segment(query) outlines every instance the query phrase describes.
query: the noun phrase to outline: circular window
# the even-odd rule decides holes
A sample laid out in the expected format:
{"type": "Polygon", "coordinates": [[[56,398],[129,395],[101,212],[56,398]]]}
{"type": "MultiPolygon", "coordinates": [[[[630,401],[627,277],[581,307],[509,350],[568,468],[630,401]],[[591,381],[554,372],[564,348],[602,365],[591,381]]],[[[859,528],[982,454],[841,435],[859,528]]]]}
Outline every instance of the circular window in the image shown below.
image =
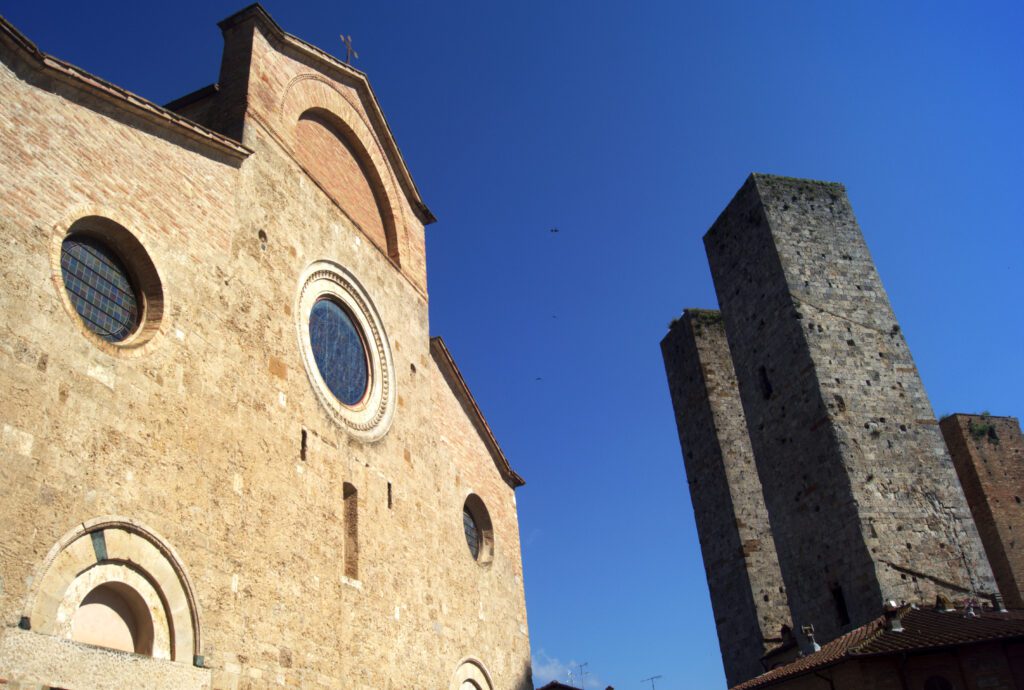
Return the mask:
{"type": "Polygon", "coordinates": [[[98,345],[112,353],[143,345],[159,330],[163,309],[163,295],[160,281],[155,268],[141,244],[128,230],[111,220],[100,216],[89,216],[76,220],[66,232],[62,230],[55,238],[53,261],[55,274],[58,266],[62,300],[69,312],[74,314],[84,333],[98,345]]]}
{"type": "Polygon", "coordinates": [[[120,342],[129,337],[140,324],[140,311],[136,291],[123,264],[114,252],[101,241],[87,236],[71,235],[63,240],[61,252],[61,268],[64,285],[73,306],[87,328],[109,342],[120,342]]]}
{"type": "Polygon", "coordinates": [[[394,373],[392,357],[382,322],[366,292],[352,274],[333,262],[319,261],[308,267],[301,278],[296,312],[300,346],[306,371],[317,397],[330,416],[355,436],[367,441],[377,440],[387,432],[394,414],[394,373]]]}
{"type": "Polygon", "coordinates": [[[489,514],[482,500],[475,494],[470,494],[465,501],[463,508],[463,529],[466,541],[472,558],[482,565],[486,565],[492,561],[494,547],[493,530],[489,514]]]}
{"type": "Polygon", "coordinates": [[[352,318],[345,309],[332,298],[323,298],[316,301],[309,315],[310,342],[315,362],[320,374],[331,393],[343,403],[350,406],[355,405],[363,399],[368,388],[369,378],[366,349],[363,338],[352,318]]]}

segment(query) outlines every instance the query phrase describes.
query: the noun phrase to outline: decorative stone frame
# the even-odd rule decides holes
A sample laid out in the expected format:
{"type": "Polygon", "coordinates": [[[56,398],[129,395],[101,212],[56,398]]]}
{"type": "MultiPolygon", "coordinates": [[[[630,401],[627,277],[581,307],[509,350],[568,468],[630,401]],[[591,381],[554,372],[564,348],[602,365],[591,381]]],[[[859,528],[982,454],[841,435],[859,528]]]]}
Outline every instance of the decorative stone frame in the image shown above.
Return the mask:
{"type": "MultiPolygon", "coordinates": [[[[469,512],[476,524],[480,537],[480,546],[478,554],[475,560],[477,564],[483,567],[491,566],[494,556],[494,534],[493,525],[488,511],[482,499],[476,494],[471,492],[466,497],[463,503],[463,510],[469,512]]],[[[460,513],[459,525],[463,524],[460,513]]]]}
{"type": "Polygon", "coordinates": [[[475,684],[482,690],[493,690],[494,686],[490,674],[483,663],[479,660],[473,657],[466,657],[459,661],[450,683],[449,690],[461,690],[462,683],[469,681],[475,684]]]}
{"type": "Polygon", "coordinates": [[[141,356],[150,350],[149,346],[164,327],[165,298],[159,274],[149,254],[135,235],[127,229],[126,224],[114,220],[106,209],[83,207],[60,221],[52,228],[50,254],[51,277],[59,299],[72,321],[83,336],[101,350],[113,356],[141,356]],[[83,321],[67,293],[61,267],[62,246],[65,239],[73,234],[95,238],[110,248],[120,259],[136,292],[139,309],[139,324],[135,331],[125,339],[117,342],[109,342],[90,330],[83,321]]]}
{"type": "Polygon", "coordinates": [[[52,548],[32,579],[36,584],[30,593],[22,613],[21,627],[40,633],[67,638],[71,638],[70,617],[84,596],[95,587],[108,582],[120,582],[130,586],[150,605],[155,629],[162,624],[166,632],[154,634],[153,657],[202,665],[202,657],[198,607],[192,588],[180,559],[172,548],[152,530],[136,521],[124,517],[108,516],[87,521],[66,533],[52,548]]]}
{"type": "Polygon", "coordinates": [[[382,321],[366,291],[352,274],[337,263],[321,260],[310,265],[301,275],[295,309],[299,347],[305,369],[313,389],[328,415],[354,437],[367,442],[376,441],[387,433],[393,418],[396,398],[394,366],[390,347],[382,321]],[[368,360],[369,379],[367,391],[360,403],[351,406],[343,403],[333,395],[321,375],[313,354],[309,331],[309,314],[315,302],[324,297],[332,298],[345,308],[362,336],[368,360]]]}

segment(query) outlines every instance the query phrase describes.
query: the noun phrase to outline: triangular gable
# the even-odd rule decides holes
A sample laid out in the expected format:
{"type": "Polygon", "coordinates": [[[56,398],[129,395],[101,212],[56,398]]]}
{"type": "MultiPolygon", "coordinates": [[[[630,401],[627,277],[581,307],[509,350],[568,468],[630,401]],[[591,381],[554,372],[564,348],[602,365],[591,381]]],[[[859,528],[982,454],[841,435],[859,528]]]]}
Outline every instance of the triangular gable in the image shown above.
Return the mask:
{"type": "Polygon", "coordinates": [[[489,450],[500,473],[505,480],[513,489],[525,484],[524,479],[514,471],[502,450],[467,385],[450,352],[441,337],[432,337],[430,343],[431,353],[450,388],[469,415],[471,421],[489,450]]]}

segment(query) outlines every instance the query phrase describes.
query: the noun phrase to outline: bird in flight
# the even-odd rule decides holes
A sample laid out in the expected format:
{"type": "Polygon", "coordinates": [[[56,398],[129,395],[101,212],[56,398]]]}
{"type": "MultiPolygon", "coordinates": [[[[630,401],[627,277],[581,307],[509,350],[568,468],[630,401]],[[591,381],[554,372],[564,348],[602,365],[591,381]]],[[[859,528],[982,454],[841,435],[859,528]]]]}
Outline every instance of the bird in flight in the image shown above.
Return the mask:
{"type": "Polygon", "coordinates": [[[553,234],[559,232],[559,228],[557,227],[551,227],[549,230],[549,232],[553,234]]]}

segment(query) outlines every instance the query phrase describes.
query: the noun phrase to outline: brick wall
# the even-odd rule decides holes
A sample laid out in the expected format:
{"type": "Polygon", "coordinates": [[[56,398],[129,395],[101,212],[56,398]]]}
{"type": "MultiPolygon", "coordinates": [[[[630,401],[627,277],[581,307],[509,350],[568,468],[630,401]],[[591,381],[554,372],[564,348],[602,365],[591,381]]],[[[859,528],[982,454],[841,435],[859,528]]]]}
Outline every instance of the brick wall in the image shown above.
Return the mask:
{"type": "Polygon", "coordinates": [[[385,252],[389,251],[384,224],[376,195],[365,167],[358,159],[358,155],[345,140],[345,136],[328,118],[314,111],[304,114],[296,125],[296,157],[331,198],[338,202],[341,207],[378,248],[385,252]]]}

